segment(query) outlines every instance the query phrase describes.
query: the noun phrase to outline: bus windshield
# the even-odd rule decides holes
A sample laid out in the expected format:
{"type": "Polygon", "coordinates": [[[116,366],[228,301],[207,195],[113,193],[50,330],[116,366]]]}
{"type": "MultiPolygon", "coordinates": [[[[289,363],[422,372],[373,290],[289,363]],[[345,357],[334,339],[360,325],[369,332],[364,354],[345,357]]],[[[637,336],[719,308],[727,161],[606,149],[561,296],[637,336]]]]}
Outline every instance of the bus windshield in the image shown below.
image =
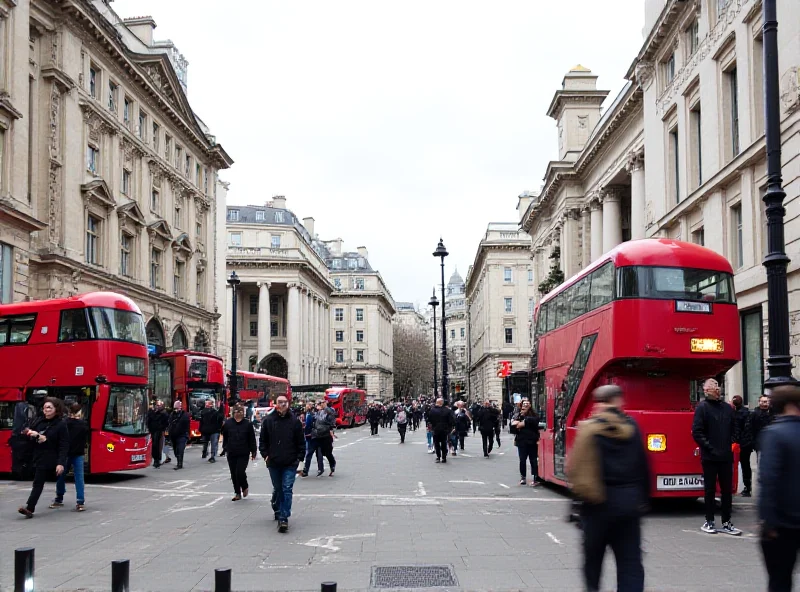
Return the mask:
{"type": "Polygon", "coordinates": [[[617,298],[663,299],[674,300],[713,302],[728,304],[735,304],[735,297],[732,275],[721,271],[668,267],[631,266],[617,268],[617,298]]]}
{"type": "Polygon", "coordinates": [[[189,411],[192,418],[199,420],[201,412],[205,407],[206,401],[210,400],[216,404],[217,398],[215,391],[211,389],[194,389],[189,392],[188,399],[189,411]]]}
{"type": "Polygon", "coordinates": [[[148,432],[146,428],[147,400],[145,387],[112,386],[110,390],[108,405],[103,429],[109,431],[127,435],[144,435],[148,432]]]}
{"type": "Polygon", "coordinates": [[[89,308],[95,339],[113,339],[142,344],[146,344],[145,328],[141,314],[135,312],[103,307],[89,308]]]}

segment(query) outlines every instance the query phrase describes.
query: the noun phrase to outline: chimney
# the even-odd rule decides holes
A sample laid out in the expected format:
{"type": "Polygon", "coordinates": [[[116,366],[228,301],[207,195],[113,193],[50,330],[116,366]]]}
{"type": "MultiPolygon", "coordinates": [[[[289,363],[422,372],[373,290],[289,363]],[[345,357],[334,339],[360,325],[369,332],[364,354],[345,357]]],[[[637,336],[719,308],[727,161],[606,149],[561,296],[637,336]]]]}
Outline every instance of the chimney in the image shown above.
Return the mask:
{"type": "Polygon", "coordinates": [[[153,47],[153,32],[157,25],[151,16],[142,16],[122,19],[124,23],[131,32],[143,43],[149,47],[153,47]]]}
{"type": "Polygon", "coordinates": [[[521,222],[530,204],[537,197],[531,192],[526,190],[518,196],[518,200],[517,209],[519,219],[521,222]]]}
{"type": "Polygon", "coordinates": [[[343,242],[341,238],[337,238],[329,242],[332,248],[332,251],[335,256],[342,256],[342,248],[343,242]]]}
{"type": "Polygon", "coordinates": [[[360,257],[366,260],[368,260],[368,251],[366,247],[362,246],[361,246],[357,248],[357,251],[360,257]]]}
{"type": "Polygon", "coordinates": [[[271,207],[281,209],[286,209],[286,197],[281,195],[277,195],[272,197],[271,207]]]}
{"type": "Polygon", "coordinates": [[[314,238],[315,236],[315,226],[314,228],[315,220],[313,217],[307,217],[303,219],[303,225],[306,229],[311,237],[314,238]]]}

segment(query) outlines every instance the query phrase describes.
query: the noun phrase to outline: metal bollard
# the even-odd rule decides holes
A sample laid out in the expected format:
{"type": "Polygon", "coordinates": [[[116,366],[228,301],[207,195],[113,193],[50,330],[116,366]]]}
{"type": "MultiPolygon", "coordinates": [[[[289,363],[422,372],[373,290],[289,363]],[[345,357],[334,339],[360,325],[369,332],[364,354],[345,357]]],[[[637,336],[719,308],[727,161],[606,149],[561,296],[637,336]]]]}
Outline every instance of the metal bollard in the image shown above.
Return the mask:
{"type": "Polygon", "coordinates": [[[33,592],[35,588],[34,585],[34,548],[20,548],[15,550],[15,579],[14,592],[33,592]]]}
{"type": "Polygon", "coordinates": [[[321,585],[321,592],[337,592],[337,583],[335,582],[323,582],[321,585]]]}
{"type": "Polygon", "coordinates": [[[231,592],[231,571],[230,567],[225,569],[215,569],[215,592],[231,592]]]}
{"type": "Polygon", "coordinates": [[[111,592],[129,592],[130,590],[129,578],[130,572],[130,560],[118,560],[116,561],[112,561],[111,586],[111,592]]]}

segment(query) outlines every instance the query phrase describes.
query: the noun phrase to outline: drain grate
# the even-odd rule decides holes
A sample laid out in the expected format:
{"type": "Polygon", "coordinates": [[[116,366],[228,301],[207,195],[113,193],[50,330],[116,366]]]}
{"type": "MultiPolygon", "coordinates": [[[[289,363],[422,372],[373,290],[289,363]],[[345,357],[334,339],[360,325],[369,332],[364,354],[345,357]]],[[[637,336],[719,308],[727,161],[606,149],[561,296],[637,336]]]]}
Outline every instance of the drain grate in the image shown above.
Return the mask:
{"type": "Polygon", "coordinates": [[[457,586],[458,584],[452,566],[444,565],[406,565],[404,566],[376,566],[372,568],[371,587],[376,588],[402,588],[407,589],[457,586]]]}

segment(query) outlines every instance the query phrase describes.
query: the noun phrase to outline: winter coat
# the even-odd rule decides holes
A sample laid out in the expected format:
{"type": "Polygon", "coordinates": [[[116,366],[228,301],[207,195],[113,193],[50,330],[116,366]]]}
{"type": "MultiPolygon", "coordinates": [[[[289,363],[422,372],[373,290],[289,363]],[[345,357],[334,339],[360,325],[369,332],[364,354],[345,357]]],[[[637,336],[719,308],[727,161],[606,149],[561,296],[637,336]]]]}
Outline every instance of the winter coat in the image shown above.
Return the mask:
{"type": "Polygon", "coordinates": [[[154,409],[149,409],[147,417],[147,426],[149,433],[153,435],[162,434],[167,430],[169,423],[169,414],[163,409],[159,411],[154,409]]]}
{"type": "Polygon", "coordinates": [[[760,435],[763,429],[772,423],[774,416],[771,410],[762,410],[761,408],[757,408],[751,412],[750,420],[751,428],[751,433],[754,449],[760,452],[760,435]]]}
{"type": "Polygon", "coordinates": [[[233,418],[226,420],[222,428],[223,448],[229,456],[243,456],[248,455],[255,456],[257,450],[255,432],[252,422],[243,419],[238,422],[233,418]]]}
{"type": "Polygon", "coordinates": [[[478,426],[478,430],[484,433],[490,433],[494,432],[496,428],[499,428],[500,422],[500,413],[495,407],[481,407],[475,420],[478,426]]]}
{"type": "Polygon", "coordinates": [[[456,431],[460,434],[464,434],[468,433],[471,426],[471,422],[466,410],[463,409],[455,413],[455,425],[456,431]]]}
{"type": "Polygon", "coordinates": [[[168,432],[170,438],[173,442],[177,439],[182,437],[188,439],[190,426],[190,419],[188,413],[184,411],[173,411],[169,416],[168,432]]]}
{"type": "Polygon", "coordinates": [[[220,428],[219,423],[219,413],[214,407],[207,407],[202,410],[200,414],[199,427],[201,434],[205,437],[218,433],[220,428]]]}
{"type": "Polygon", "coordinates": [[[761,453],[759,463],[758,479],[759,485],[758,508],[759,517],[763,523],[766,531],[778,528],[800,530],[800,416],[779,416],[761,434],[761,453]]]}
{"type": "Polygon", "coordinates": [[[646,454],[639,430],[634,420],[617,408],[608,408],[593,416],[588,420],[579,423],[575,441],[568,459],[567,474],[572,490],[576,497],[599,510],[617,516],[636,516],[648,502],[650,495],[650,479],[646,454]]]}
{"type": "Polygon", "coordinates": [[[373,407],[368,410],[367,415],[367,419],[369,423],[380,423],[381,413],[379,409],[373,407]]]}
{"type": "Polygon", "coordinates": [[[314,414],[314,421],[311,434],[311,437],[317,439],[330,437],[330,432],[336,428],[336,411],[329,407],[327,407],[322,409],[314,414]]]}
{"type": "Polygon", "coordinates": [[[692,428],[692,434],[694,441],[699,445],[702,461],[733,462],[732,447],[733,442],[738,442],[738,432],[733,407],[724,401],[707,398],[703,401],[699,402],[695,410],[692,428]]]}
{"type": "Polygon", "coordinates": [[[65,466],[69,455],[69,433],[66,422],[58,416],[48,421],[45,417],[40,417],[34,420],[30,428],[46,438],[45,442],[39,443],[37,438],[31,438],[35,443],[33,461],[35,466],[53,469],[58,465],[65,466]]]}
{"type": "Polygon", "coordinates": [[[524,427],[520,428],[510,425],[510,433],[515,434],[515,443],[518,444],[536,445],[540,439],[539,424],[539,420],[537,415],[532,409],[529,415],[521,416],[519,412],[515,412],[510,422],[519,421],[524,421],[524,427]]]}
{"type": "Polygon", "coordinates": [[[71,458],[84,456],[89,432],[89,428],[87,423],[84,419],[68,418],[66,422],[69,438],[69,447],[68,456],[71,458]]]}
{"type": "Polygon", "coordinates": [[[306,447],[302,424],[289,410],[284,416],[275,411],[266,416],[263,421],[260,436],[259,449],[262,457],[266,459],[269,467],[275,467],[286,468],[296,466],[304,460],[306,447]]]}
{"type": "Polygon", "coordinates": [[[753,444],[751,420],[751,411],[747,408],[743,406],[738,409],[734,409],[735,420],[737,425],[738,441],[742,449],[752,449],[753,444]]]}
{"type": "Polygon", "coordinates": [[[453,414],[449,407],[443,406],[433,406],[428,413],[428,421],[434,434],[445,434],[449,432],[453,429],[455,422],[453,414]]]}

